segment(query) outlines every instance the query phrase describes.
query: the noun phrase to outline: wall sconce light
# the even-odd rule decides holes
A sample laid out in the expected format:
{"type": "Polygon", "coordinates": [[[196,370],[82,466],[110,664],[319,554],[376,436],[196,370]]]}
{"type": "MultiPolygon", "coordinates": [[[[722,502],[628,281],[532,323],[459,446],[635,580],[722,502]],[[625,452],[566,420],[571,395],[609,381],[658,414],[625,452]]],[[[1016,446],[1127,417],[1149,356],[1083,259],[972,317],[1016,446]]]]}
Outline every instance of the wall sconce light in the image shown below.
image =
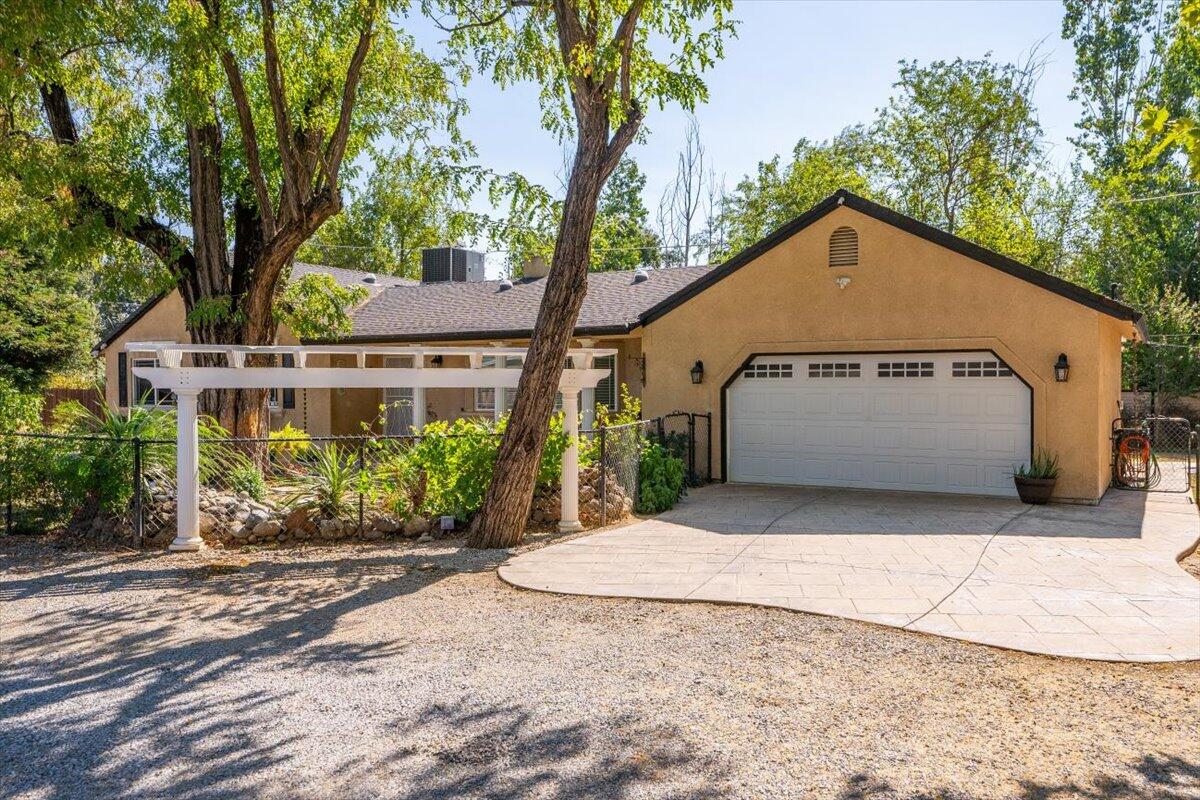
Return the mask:
{"type": "Polygon", "coordinates": [[[691,381],[694,384],[701,384],[702,382],[704,371],[704,367],[701,360],[697,360],[690,371],[691,381]]]}
{"type": "Polygon", "coordinates": [[[443,364],[443,356],[439,354],[440,355],[435,355],[431,358],[431,362],[432,366],[437,367],[441,367],[443,364]]]}
{"type": "Polygon", "coordinates": [[[1067,382],[1070,367],[1066,353],[1060,353],[1054,367],[1054,373],[1056,382],[1067,382]]]}

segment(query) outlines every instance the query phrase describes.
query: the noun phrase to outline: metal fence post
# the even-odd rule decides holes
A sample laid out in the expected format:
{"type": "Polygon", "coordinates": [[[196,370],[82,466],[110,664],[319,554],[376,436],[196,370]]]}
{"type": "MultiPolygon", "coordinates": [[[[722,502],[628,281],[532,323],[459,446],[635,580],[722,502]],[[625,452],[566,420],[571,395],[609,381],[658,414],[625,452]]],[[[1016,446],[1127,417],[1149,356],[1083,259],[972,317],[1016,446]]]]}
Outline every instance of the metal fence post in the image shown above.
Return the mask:
{"type": "Polygon", "coordinates": [[[691,483],[696,483],[695,460],[695,413],[689,413],[688,418],[688,478],[691,483]]]}
{"type": "Polygon", "coordinates": [[[134,451],[133,458],[133,520],[134,532],[140,550],[144,543],[143,498],[142,463],[142,442],[139,436],[135,436],[133,440],[134,451]]]}
{"type": "Polygon", "coordinates": [[[665,432],[664,417],[660,416],[655,419],[656,424],[658,440],[665,445],[665,432]]]}
{"type": "Polygon", "coordinates": [[[606,425],[602,422],[599,427],[599,491],[600,513],[600,524],[603,528],[607,523],[607,470],[605,458],[606,452],[606,425]]]}
{"type": "Polygon", "coordinates": [[[11,450],[12,444],[6,439],[4,443],[5,497],[5,535],[11,535],[12,531],[13,512],[12,493],[12,477],[13,469],[11,461],[11,450]]]}
{"type": "Polygon", "coordinates": [[[365,467],[365,439],[360,437],[358,448],[358,530],[360,535],[363,531],[364,517],[364,506],[363,483],[365,467]]]}

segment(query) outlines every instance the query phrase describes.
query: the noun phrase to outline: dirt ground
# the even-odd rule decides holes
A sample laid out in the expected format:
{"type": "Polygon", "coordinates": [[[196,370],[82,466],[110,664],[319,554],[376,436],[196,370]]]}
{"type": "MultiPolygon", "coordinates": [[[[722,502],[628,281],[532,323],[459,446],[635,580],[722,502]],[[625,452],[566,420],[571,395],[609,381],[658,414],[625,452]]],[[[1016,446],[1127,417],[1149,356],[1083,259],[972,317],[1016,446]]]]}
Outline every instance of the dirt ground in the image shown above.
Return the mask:
{"type": "Polygon", "coordinates": [[[31,539],[0,539],[0,798],[106,797],[683,798],[1188,798],[1200,798],[1200,664],[1143,666],[1064,660],[1005,651],[894,629],[773,609],[556,596],[512,589],[494,575],[506,552],[459,550],[459,542],[191,555],[66,552],[31,539]]]}

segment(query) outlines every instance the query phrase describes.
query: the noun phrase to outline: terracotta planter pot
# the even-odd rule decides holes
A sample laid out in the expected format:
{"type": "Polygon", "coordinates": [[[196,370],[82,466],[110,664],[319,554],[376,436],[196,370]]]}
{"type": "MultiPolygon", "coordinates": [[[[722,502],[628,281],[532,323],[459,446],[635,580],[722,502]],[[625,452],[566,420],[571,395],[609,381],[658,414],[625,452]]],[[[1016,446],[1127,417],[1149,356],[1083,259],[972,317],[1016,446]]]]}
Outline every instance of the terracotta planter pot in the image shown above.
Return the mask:
{"type": "Polygon", "coordinates": [[[1014,481],[1020,499],[1023,503],[1038,505],[1049,503],[1057,478],[1033,478],[1014,476],[1014,481]]]}

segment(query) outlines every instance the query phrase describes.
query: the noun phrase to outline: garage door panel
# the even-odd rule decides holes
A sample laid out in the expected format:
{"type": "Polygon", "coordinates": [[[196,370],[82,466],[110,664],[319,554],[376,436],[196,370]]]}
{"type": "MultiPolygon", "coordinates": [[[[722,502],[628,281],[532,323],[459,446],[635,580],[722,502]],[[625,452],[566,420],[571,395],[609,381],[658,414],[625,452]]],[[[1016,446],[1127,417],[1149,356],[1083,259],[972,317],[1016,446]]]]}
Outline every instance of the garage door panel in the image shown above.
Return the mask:
{"type": "MultiPolygon", "coordinates": [[[[1002,365],[989,371],[952,367],[960,361],[996,363],[995,355],[965,354],[839,355],[836,359],[862,365],[860,369],[834,372],[812,368],[808,358],[796,357],[790,370],[749,369],[729,389],[730,479],[737,481],[999,494],[1012,495],[1011,467],[1028,459],[1031,427],[1030,390],[1002,365]]],[[[769,363],[781,363],[777,355],[769,363]]]]}

